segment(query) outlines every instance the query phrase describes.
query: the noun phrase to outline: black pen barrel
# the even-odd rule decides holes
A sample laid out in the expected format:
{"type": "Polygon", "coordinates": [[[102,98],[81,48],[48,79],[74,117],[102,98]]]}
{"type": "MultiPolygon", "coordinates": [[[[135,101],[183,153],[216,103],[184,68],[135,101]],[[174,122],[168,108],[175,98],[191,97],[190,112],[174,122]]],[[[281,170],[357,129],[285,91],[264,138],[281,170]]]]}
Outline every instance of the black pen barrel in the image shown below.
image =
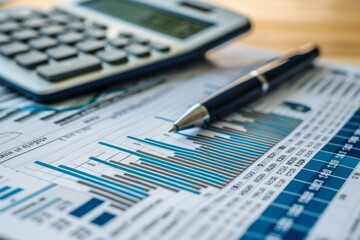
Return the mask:
{"type": "Polygon", "coordinates": [[[208,110],[210,117],[210,122],[226,115],[240,107],[245,105],[258,98],[267,91],[272,89],[285,82],[286,82],[312,65],[313,60],[319,55],[319,48],[313,44],[309,44],[304,46],[296,51],[290,51],[275,60],[270,62],[262,67],[218,90],[206,98],[200,103],[208,110]]]}

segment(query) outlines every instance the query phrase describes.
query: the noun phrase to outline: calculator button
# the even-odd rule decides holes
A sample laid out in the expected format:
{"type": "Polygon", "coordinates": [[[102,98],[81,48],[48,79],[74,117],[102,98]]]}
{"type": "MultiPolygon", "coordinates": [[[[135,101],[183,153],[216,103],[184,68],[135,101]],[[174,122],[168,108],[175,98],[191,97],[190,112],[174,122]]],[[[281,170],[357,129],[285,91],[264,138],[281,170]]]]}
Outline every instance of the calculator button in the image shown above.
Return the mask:
{"type": "Polygon", "coordinates": [[[100,50],[104,49],[105,45],[106,44],[102,41],[96,40],[86,40],[88,41],[81,42],[76,45],[77,48],[81,51],[87,53],[93,53],[99,50],[100,50]]]}
{"type": "Polygon", "coordinates": [[[62,35],[59,35],[58,38],[59,42],[66,44],[74,44],[78,42],[83,40],[84,38],[83,34],[75,32],[70,32],[62,35]]]}
{"type": "Polygon", "coordinates": [[[21,29],[19,24],[15,22],[7,22],[0,24],[0,32],[7,33],[9,33],[13,31],[19,30],[21,29]]]}
{"type": "Polygon", "coordinates": [[[106,30],[108,28],[107,25],[106,25],[102,23],[92,23],[92,25],[94,28],[106,30]]]}
{"type": "Polygon", "coordinates": [[[85,24],[81,22],[73,22],[69,23],[66,27],[67,29],[77,31],[81,31],[85,30],[85,24]]]}
{"type": "Polygon", "coordinates": [[[119,64],[124,63],[128,61],[127,53],[125,51],[121,50],[117,50],[113,49],[114,50],[107,50],[99,52],[97,55],[100,59],[108,63],[113,64],[119,64]]]}
{"type": "Polygon", "coordinates": [[[46,27],[48,24],[47,20],[46,20],[42,18],[32,18],[34,19],[30,19],[24,22],[23,21],[23,26],[27,27],[28,28],[38,29],[41,28],[46,27]]]}
{"type": "Polygon", "coordinates": [[[15,12],[14,11],[11,15],[11,18],[17,21],[24,21],[32,17],[33,15],[32,11],[28,10],[19,10],[15,12]]]}
{"type": "Polygon", "coordinates": [[[109,43],[113,46],[118,48],[122,48],[126,46],[130,43],[130,40],[126,38],[122,37],[118,37],[120,38],[116,38],[109,41],[109,43]]]}
{"type": "Polygon", "coordinates": [[[47,12],[45,11],[36,10],[32,10],[34,16],[36,16],[38,18],[46,18],[47,16],[47,12]]]}
{"type": "Polygon", "coordinates": [[[75,21],[84,22],[85,20],[86,19],[80,16],[75,15],[71,15],[74,20],[75,21]]]}
{"type": "Polygon", "coordinates": [[[27,29],[18,31],[12,33],[12,38],[19,41],[28,41],[28,40],[36,38],[38,35],[37,31],[35,31],[30,29],[27,29]]]}
{"type": "Polygon", "coordinates": [[[41,11],[36,11],[37,13],[36,15],[39,17],[41,17],[45,19],[48,19],[52,16],[53,12],[47,10],[43,10],[41,11]]]}
{"type": "Polygon", "coordinates": [[[133,37],[132,40],[136,43],[144,45],[149,44],[150,42],[149,40],[144,38],[138,37],[133,37]]]}
{"type": "Polygon", "coordinates": [[[47,54],[52,58],[56,60],[60,60],[76,56],[77,55],[77,51],[75,48],[67,46],[63,45],[65,46],[60,46],[47,50],[47,54]]]}
{"type": "Polygon", "coordinates": [[[40,65],[47,63],[48,60],[46,55],[42,53],[34,51],[31,51],[31,52],[18,55],[15,57],[15,61],[22,66],[29,69],[32,69],[40,65]]]}
{"type": "Polygon", "coordinates": [[[29,44],[32,47],[39,50],[43,50],[48,48],[53,47],[57,45],[57,41],[55,39],[48,37],[40,37],[42,38],[35,39],[30,41],[29,44]]]}
{"type": "Polygon", "coordinates": [[[50,36],[54,36],[59,34],[64,33],[65,30],[64,27],[57,25],[52,25],[54,26],[49,26],[41,29],[40,33],[46,35],[50,36]]]}
{"type": "Polygon", "coordinates": [[[84,56],[72,59],[61,62],[54,64],[43,66],[37,67],[37,71],[39,75],[49,81],[57,81],[72,77],[93,71],[101,69],[101,63],[98,58],[91,56],[84,56]]]}
{"type": "Polygon", "coordinates": [[[71,22],[72,18],[64,14],[55,14],[50,16],[50,21],[55,23],[62,24],[66,24],[70,22],[71,22]]]}
{"type": "Polygon", "coordinates": [[[99,29],[91,29],[87,31],[85,32],[87,33],[85,33],[87,37],[97,39],[104,39],[106,36],[106,31],[99,29]]]}
{"type": "Polygon", "coordinates": [[[23,43],[19,42],[11,42],[13,43],[6,44],[1,46],[0,49],[0,53],[4,55],[5,56],[10,57],[14,57],[15,55],[23,53],[28,51],[29,50],[29,46],[23,43]]]}
{"type": "Polygon", "coordinates": [[[131,38],[134,36],[132,33],[128,32],[120,32],[119,35],[120,37],[131,38]]]}
{"type": "Polygon", "coordinates": [[[150,56],[150,51],[149,47],[142,45],[136,45],[134,44],[127,47],[126,46],[126,51],[133,55],[137,57],[146,57],[150,56]]]}
{"type": "Polygon", "coordinates": [[[54,14],[66,14],[68,13],[64,10],[58,7],[55,7],[51,9],[51,13],[54,14]]]}
{"type": "Polygon", "coordinates": [[[152,43],[150,46],[157,51],[162,52],[168,52],[170,51],[170,47],[167,45],[160,43],[152,43]]]}
{"type": "Polygon", "coordinates": [[[5,44],[10,42],[10,38],[6,35],[4,34],[0,34],[0,45],[5,44]]]}

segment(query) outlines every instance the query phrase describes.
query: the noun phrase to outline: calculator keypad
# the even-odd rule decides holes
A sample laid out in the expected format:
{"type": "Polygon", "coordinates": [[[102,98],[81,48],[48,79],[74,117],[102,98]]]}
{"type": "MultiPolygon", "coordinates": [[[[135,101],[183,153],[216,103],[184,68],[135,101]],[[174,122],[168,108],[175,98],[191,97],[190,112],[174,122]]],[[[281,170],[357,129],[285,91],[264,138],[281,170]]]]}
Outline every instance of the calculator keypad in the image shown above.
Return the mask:
{"type": "Polygon", "coordinates": [[[108,67],[123,64],[131,64],[134,58],[142,59],[150,56],[155,53],[160,54],[170,51],[170,47],[162,43],[153,41],[126,31],[118,32],[116,37],[108,38],[107,33],[109,27],[105,23],[93,21],[76,15],[67,13],[61,10],[55,9],[49,12],[32,11],[28,10],[9,13],[0,13],[0,54],[4,56],[13,59],[21,67],[36,71],[38,75],[46,80],[54,82],[98,70],[104,68],[103,63],[108,67]]]}

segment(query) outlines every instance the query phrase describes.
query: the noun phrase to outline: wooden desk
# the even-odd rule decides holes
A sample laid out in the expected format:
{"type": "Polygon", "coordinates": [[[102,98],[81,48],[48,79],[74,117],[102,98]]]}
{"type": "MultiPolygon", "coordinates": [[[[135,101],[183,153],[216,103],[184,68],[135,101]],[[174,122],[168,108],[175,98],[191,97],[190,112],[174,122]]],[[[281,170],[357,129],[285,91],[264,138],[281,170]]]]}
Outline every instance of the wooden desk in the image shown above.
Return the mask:
{"type": "MultiPolygon", "coordinates": [[[[360,66],[360,0],[206,0],[236,11],[240,12],[250,17],[253,27],[252,31],[245,36],[237,40],[236,44],[248,45],[273,50],[283,51],[287,49],[295,47],[310,41],[316,42],[320,44],[322,51],[322,58],[328,60],[355,64],[360,66]]],[[[15,6],[24,5],[40,7],[48,7],[54,4],[61,2],[60,0],[13,0],[1,6],[15,6]]]]}

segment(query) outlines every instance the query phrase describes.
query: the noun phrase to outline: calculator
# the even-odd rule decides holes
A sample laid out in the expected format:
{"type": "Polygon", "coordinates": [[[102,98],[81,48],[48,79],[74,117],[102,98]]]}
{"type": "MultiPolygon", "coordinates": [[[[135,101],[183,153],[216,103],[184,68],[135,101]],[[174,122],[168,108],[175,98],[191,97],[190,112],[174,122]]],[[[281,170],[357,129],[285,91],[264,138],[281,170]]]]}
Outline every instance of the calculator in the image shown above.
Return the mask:
{"type": "Polygon", "coordinates": [[[238,14],[210,4],[198,1],[164,0],[88,0],[86,1],[71,1],[47,10],[42,10],[26,8],[0,9],[0,81],[4,84],[17,90],[39,102],[51,102],[109,85],[136,78],[142,75],[203,56],[209,50],[250,30],[250,24],[247,18],[238,14]]]}

